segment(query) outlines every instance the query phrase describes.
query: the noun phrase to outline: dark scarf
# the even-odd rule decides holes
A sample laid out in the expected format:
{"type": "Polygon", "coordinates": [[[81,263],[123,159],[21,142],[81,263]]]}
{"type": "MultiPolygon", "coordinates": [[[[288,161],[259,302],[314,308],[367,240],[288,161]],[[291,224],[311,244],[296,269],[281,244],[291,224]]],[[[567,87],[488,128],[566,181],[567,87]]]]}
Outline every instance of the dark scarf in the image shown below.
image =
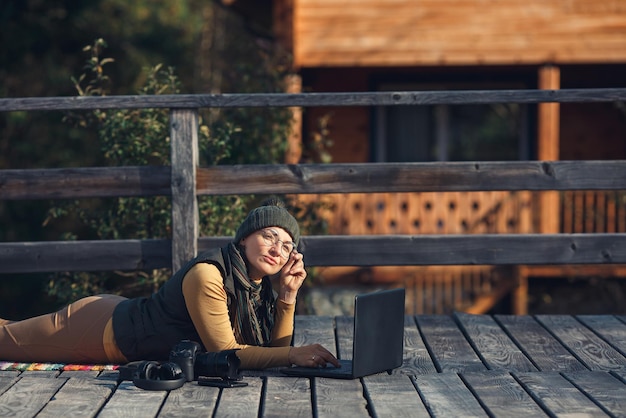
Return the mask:
{"type": "Polygon", "coordinates": [[[232,274],[234,281],[235,298],[234,305],[229,309],[234,332],[237,341],[244,344],[262,346],[269,344],[274,323],[274,316],[275,300],[270,279],[264,276],[260,284],[255,284],[248,279],[246,264],[239,249],[232,242],[228,247],[232,269],[232,274]]]}

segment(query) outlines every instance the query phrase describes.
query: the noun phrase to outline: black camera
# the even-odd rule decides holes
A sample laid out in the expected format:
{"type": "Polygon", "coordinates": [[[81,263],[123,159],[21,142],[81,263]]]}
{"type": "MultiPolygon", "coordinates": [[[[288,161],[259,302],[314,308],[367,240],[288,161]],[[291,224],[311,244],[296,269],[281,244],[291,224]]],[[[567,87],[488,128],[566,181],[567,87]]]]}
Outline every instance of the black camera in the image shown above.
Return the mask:
{"type": "Polygon", "coordinates": [[[196,342],[188,340],[182,340],[171,349],[170,354],[169,361],[179,365],[186,377],[187,381],[198,380],[199,377],[217,377],[228,381],[240,379],[239,373],[240,359],[235,355],[236,349],[217,352],[203,352],[200,344],[196,342]]]}
{"type": "Polygon", "coordinates": [[[178,364],[185,375],[187,381],[189,382],[195,380],[194,366],[196,361],[197,356],[201,351],[202,349],[200,344],[194,341],[188,340],[182,340],[171,349],[169,356],[169,361],[178,364]]]}

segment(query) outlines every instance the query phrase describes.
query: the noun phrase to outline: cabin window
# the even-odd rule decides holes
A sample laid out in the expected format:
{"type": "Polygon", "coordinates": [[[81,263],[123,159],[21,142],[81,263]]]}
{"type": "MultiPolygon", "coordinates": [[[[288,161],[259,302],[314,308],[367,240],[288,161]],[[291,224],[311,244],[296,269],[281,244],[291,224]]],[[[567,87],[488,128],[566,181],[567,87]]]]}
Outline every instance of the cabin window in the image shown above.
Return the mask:
{"type": "Polygon", "coordinates": [[[495,161],[528,160],[530,156],[527,121],[527,105],[512,103],[475,105],[390,106],[377,108],[377,129],[373,160],[379,162],[473,161],[495,161]]]}

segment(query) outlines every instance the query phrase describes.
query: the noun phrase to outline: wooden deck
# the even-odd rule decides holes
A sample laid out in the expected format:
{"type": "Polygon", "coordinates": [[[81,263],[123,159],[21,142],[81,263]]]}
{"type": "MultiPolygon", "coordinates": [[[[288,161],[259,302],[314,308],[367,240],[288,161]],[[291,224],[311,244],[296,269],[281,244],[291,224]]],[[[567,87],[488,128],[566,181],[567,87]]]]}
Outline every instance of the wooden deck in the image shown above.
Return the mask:
{"type": "MultiPolygon", "coordinates": [[[[117,372],[48,372],[0,372],[0,416],[26,417],[96,416],[100,417],[241,416],[388,417],[411,416],[465,417],[476,416],[534,417],[539,416],[626,416],[626,316],[569,316],[565,315],[511,316],[472,315],[459,313],[451,316],[433,315],[405,316],[405,345],[404,364],[391,375],[385,373],[356,380],[309,379],[284,377],[275,371],[244,372],[249,387],[223,390],[187,383],[183,388],[169,392],[151,392],[138,389],[130,382],[116,383],[117,372]]],[[[341,359],[351,356],[351,317],[297,316],[296,321],[296,345],[317,341],[335,350],[341,359]]]]}

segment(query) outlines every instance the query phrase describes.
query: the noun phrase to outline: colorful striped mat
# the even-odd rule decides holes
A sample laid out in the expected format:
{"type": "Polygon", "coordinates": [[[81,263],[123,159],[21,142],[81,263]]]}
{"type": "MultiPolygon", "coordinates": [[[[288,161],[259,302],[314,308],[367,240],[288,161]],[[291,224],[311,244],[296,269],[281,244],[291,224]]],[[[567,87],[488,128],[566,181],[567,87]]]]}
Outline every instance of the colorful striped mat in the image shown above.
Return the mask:
{"type": "Polygon", "coordinates": [[[0,361],[0,370],[13,371],[48,371],[52,370],[67,371],[109,371],[118,370],[119,365],[88,364],[75,364],[53,363],[26,363],[14,362],[0,361]]]}

